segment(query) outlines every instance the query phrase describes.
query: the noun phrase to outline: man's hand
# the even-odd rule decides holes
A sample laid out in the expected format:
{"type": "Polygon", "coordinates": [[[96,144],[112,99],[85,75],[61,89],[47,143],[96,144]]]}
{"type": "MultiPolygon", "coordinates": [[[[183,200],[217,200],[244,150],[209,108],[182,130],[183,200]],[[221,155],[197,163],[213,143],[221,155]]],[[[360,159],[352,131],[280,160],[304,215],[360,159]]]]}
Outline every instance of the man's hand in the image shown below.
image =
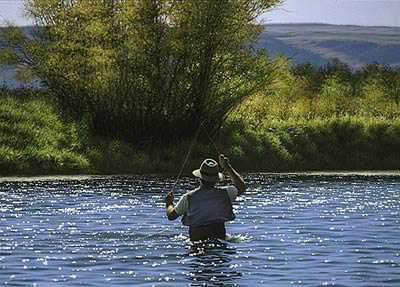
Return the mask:
{"type": "Polygon", "coordinates": [[[229,158],[226,157],[222,154],[220,154],[219,157],[219,163],[222,169],[226,170],[230,167],[230,163],[229,158]]]}
{"type": "Polygon", "coordinates": [[[238,191],[238,195],[240,195],[245,192],[246,188],[246,186],[243,179],[239,173],[230,165],[229,159],[222,154],[220,154],[219,159],[219,163],[222,169],[228,173],[235,186],[237,187],[238,191]]]}
{"type": "Polygon", "coordinates": [[[172,192],[169,192],[166,197],[165,199],[166,207],[166,213],[169,220],[174,220],[179,217],[174,208],[174,203],[173,205],[174,197],[172,192]]]}
{"type": "Polygon", "coordinates": [[[166,206],[168,207],[169,205],[173,205],[174,197],[172,192],[169,192],[166,197],[165,200],[166,206]]]}

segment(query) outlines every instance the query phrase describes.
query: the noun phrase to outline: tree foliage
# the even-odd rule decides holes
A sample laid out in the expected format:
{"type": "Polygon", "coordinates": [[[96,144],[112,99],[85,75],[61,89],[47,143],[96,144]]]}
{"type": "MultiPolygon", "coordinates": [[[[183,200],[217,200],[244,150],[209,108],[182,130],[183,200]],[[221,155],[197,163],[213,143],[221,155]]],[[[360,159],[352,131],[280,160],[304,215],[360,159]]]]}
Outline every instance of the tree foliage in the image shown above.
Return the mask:
{"type": "Polygon", "coordinates": [[[79,118],[86,114],[95,133],[103,136],[121,138],[136,143],[165,142],[173,137],[192,137],[201,123],[213,134],[219,129],[230,111],[245,98],[266,87],[271,81],[271,68],[263,54],[254,52],[248,44],[255,40],[262,28],[256,23],[257,17],[280,2],[280,0],[118,0],[26,0],[26,10],[35,23],[35,28],[28,36],[17,27],[9,26],[2,35],[7,47],[2,53],[3,62],[18,65],[21,70],[28,70],[50,89],[68,115],[79,118]]]}
{"type": "Polygon", "coordinates": [[[293,66],[291,62],[284,58],[279,58],[274,63],[273,83],[266,89],[245,100],[232,114],[232,118],[249,122],[255,127],[261,126],[264,124],[268,125],[273,121],[303,120],[326,119],[344,117],[381,118],[395,120],[400,117],[400,68],[376,64],[369,64],[358,70],[351,70],[347,65],[336,60],[331,62],[325,66],[317,67],[307,63],[293,66]]]}

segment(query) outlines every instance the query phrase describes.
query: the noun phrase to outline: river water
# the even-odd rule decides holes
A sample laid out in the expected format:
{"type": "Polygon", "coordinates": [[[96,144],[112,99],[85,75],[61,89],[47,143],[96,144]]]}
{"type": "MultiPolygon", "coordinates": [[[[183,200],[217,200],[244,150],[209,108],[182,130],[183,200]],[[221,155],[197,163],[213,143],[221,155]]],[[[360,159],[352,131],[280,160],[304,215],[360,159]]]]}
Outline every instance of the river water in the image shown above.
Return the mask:
{"type": "Polygon", "coordinates": [[[197,183],[188,177],[177,182],[171,177],[111,177],[80,180],[0,182],[0,286],[230,286],[400,286],[400,176],[349,176],[247,175],[249,191],[234,204],[237,219],[227,227],[230,237],[227,241],[193,245],[187,239],[187,230],[178,221],[170,222],[165,218],[163,199],[166,192],[173,189],[177,198],[197,183]]]}

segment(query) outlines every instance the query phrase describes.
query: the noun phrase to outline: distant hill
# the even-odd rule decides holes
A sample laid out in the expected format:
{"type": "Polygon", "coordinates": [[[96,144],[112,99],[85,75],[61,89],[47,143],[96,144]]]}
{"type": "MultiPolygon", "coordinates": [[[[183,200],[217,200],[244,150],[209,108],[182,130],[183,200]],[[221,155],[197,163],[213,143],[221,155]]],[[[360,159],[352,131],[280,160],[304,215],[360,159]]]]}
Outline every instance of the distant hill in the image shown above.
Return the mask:
{"type": "Polygon", "coordinates": [[[400,27],[373,27],[342,25],[312,24],[269,24],[265,28],[258,41],[255,47],[267,49],[272,55],[278,55],[282,54],[291,58],[297,63],[310,62],[317,65],[322,65],[331,59],[336,58],[348,64],[353,68],[357,68],[368,63],[374,63],[387,64],[395,66],[400,65],[400,27]]]}
{"type": "MultiPolygon", "coordinates": [[[[268,24],[255,45],[256,48],[267,49],[272,56],[284,55],[293,59],[295,63],[299,63],[310,62],[316,65],[324,65],[331,59],[336,58],[356,69],[368,63],[376,63],[387,64],[395,66],[400,65],[400,27],[373,27],[342,25],[312,24],[268,24]]],[[[11,87],[19,86],[22,84],[12,79],[14,72],[11,67],[0,67],[0,86],[4,84],[11,87]]],[[[29,33],[32,27],[23,27],[29,33]]]]}

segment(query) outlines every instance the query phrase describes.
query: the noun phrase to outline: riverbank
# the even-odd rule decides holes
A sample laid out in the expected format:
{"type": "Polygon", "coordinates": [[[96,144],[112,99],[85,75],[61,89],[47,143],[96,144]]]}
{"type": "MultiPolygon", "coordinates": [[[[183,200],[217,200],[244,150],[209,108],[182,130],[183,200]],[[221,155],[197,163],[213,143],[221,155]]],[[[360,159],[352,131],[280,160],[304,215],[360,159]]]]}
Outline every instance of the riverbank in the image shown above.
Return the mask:
{"type": "Polygon", "coordinates": [[[84,154],[83,139],[79,135],[79,129],[75,123],[62,120],[59,112],[50,102],[35,96],[31,95],[20,94],[11,96],[2,94],[0,98],[0,175],[48,174],[57,173],[69,174],[87,172],[90,168],[90,164],[84,154]]]}
{"type": "MultiPolygon", "coordinates": [[[[167,146],[138,147],[118,139],[108,139],[91,136],[87,123],[70,121],[62,117],[55,105],[41,97],[14,96],[2,96],[0,103],[0,176],[28,175],[131,174],[177,174],[185,161],[183,172],[188,173],[199,166],[204,158],[217,156],[216,148],[209,140],[203,129],[198,139],[177,140],[175,144],[167,146]]],[[[235,117],[229,117],[214,142],[241,172],[289,172],[347,170],[400,170],[400,118],[393,119],[378,117],[344,116],[333,116],[326,118],[283,120],[265,119],[257,125],[250,121],[235,117]]]]}
{"type": "MultiPolygon", "coordinates": [[[[394,170],[392,171],[326,171],[304,172],[260,173],[244,173],[245,177],[249,176],[260,175],[267,177],[289,177],[293,176],[298,177],[298,176],[311,177],[382,177],[400,177],[400,170],[394,170]]],[[[124,178],[139,177],[135,174],[107,175],[59,175],[53,175],[17,176],[0,176],[0,183],[11,182],[27,182],[62,181],[78,181],[97,180],[119,178],[124,178]]],[[[148,175],[142,175],[150,178],[155,177],[159,178],[160,176],[171,177],[176,177],[176,175],[159,175],[152,174],[148,175]]],[[[181,178],[192,176],[186,173],[181,178]]]]}
{"type": "Polygon", "coordinates": [[[243,166],[246,170],[253,171],[281,172],[300,171],[363,170],[400,170],[400,119],[392,120],[377,118],[347,117],[335,117],[324,119],[278,121],[265,121],[257,129],[241,122],[233,122],[224,136],[227,140],[224,144],[234,163],[243,166]]]}

